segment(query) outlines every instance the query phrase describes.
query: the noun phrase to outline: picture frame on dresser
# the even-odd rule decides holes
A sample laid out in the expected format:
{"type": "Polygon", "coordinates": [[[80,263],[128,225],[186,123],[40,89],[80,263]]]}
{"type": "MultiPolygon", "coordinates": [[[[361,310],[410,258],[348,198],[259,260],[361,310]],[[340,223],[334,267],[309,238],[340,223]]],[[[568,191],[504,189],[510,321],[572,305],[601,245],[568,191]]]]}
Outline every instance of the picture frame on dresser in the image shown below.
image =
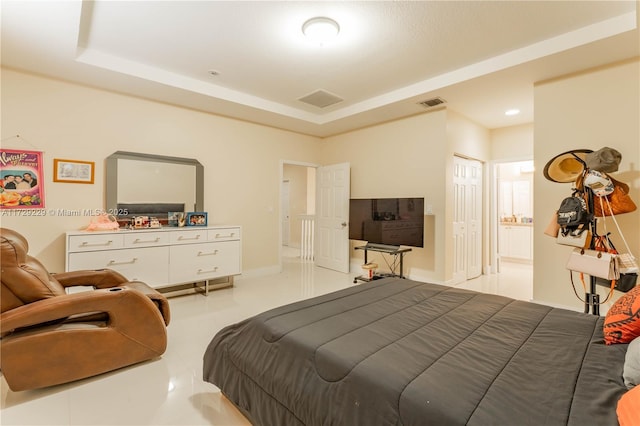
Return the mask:
{"type": "Polygon", "coordinates": [[[167,215],[168,216],[168,220],[167,222],[168,226],[173,227],[178,227],[180,222],[182,221],[183,223],[185,213],[183,212],[170,211],[167,215]]]}
{"type": "Polygon", "coordinates": [[[186,226],[201,226],[206,227],[208,222],[208,216],[207,212],[186,212],[186,226]]]}

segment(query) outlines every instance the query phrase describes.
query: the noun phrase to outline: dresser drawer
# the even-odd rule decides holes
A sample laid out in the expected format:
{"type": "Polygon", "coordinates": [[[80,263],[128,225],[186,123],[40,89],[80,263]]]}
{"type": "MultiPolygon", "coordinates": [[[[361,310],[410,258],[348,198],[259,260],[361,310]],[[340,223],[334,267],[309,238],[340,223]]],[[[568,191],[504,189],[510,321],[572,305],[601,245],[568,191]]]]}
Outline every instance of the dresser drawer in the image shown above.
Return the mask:
{"type": "Polygon", "coordinates": [[[228,242],[210,243],[176,246],[170,247],[170,256],[171,268],[169,272],[171,282],[182,282],[201,281],[218,277],[236,275],[240,273],[240,258],[239,253],[240,245],[240,241],[226,241],[228,242]]]}
{"type": "Polygon", "coordinates": [[[228,228],[223,228],[208,230],[208,241],[221,241],[240,240],[241,235],[240,234],[240,227],[230,227],[228,228]]]}
{"type": "Polygon", "coordinates": [[[129,249],[113,250],[102,252],[91,252],[69,253],[69,270],[98,269],[112,269],[122,274],[130,281],[142,281],[153,287],[161,286],[168,283],[169,267],[169,246],[162,247],[149,247],[137,249],[129,249]]]}
{"type": "Polygon", "coordinates": [[[116,232],[112,233],[73,235],[68,237],[68,243],[67,252],[73,252],[108,250],[122,248],[124,244],[124,240],[123,235],[116,232]]]}
{"type": "Polygon", "coordinates": [[[146,233],[124,234],[124,246],[128,248],[145,247],[149,247],[165,245],[169,244],[169,234],[166,232],[144,232],[146,233]]]}
{"type": "Polygon", "coordinates": [[[192,226],[180,228],[152,228],[103,232],[70,231],[66,235],[65,271],[100,269],[112,269],[120,273],[130,280],[142,281],[155,288],[198,282],[241,274],[241,226],[233,225],[205,227],[192,226]]]}
{"type": "Polygon", "coordinates": [[[202,242],[203,243],[207,241],[207,229],[193,229],[195,230],[171,231],[170,234],[170,244],[190,244],[202,242]]]}

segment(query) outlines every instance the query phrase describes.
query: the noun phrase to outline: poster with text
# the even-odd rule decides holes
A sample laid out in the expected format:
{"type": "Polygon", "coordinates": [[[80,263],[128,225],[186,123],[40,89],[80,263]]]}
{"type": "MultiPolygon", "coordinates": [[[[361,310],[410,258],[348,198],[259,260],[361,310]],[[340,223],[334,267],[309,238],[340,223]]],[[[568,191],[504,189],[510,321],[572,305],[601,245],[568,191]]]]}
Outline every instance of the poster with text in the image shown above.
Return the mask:
{"type": "Polygon", "coordinates": [[[40,209],[44,208],[44,186],[43,157],[42,152],[36,151],[15,150],[9,149],[0,149],[0,209],[40,209]]]}

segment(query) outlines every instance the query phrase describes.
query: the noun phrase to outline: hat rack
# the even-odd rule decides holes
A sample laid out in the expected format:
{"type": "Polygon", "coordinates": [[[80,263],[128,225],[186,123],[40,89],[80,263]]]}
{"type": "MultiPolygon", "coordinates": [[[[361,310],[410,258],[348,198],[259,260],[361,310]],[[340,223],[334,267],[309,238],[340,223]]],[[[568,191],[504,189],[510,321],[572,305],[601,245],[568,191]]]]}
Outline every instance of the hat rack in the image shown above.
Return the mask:
{"type": "MultiPolygon", "coordinates": [[[[600,296],[596,290],[596,277],[592,276],[589,276],[589,292],[585,293],[584,309],[584,313],[591,313],[594,315],[600,315],[600,296]]],[[[595,202],[593,190],[585,185],[583,190],[587,196],[587,205],[590,212],[594,212],[594,202],[595,202]]],[[[589,221],[589,229],[594,237],[597,235],[597,219],[594,214],[589,221]]],[[[587,170],[587,165],[585,161],[577,155],[573,154],[576,160],[582,164],[583,170],[587,170]]],[[[591,238],[589,249],[595,249],[595,238],[591,238]]]]}

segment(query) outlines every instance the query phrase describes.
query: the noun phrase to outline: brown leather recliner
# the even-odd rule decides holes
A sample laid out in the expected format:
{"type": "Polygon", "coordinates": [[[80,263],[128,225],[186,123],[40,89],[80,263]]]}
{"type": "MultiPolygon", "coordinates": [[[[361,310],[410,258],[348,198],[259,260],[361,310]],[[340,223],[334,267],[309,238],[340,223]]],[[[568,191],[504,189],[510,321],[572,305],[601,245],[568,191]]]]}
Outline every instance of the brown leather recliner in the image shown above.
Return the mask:
{"type": "Polygon", "coordinates": [[[96,375],[157,357],[164,353],[167,343],[166,327],[170,320],[169,306],[165,297],[144,283],[127,281],[125,277],[113,270],[82,271],[54,274],[50,274],[38,260],[28,255],[28,244],[25,238],[16,231],[0,227],[1,246],[0,329],[0,368],[10,388],[15,391],[39,388],[68,382],[96,375]],[[78,285],[94,286],[95,290],[67,294],[64,288],[78,285]]]}

